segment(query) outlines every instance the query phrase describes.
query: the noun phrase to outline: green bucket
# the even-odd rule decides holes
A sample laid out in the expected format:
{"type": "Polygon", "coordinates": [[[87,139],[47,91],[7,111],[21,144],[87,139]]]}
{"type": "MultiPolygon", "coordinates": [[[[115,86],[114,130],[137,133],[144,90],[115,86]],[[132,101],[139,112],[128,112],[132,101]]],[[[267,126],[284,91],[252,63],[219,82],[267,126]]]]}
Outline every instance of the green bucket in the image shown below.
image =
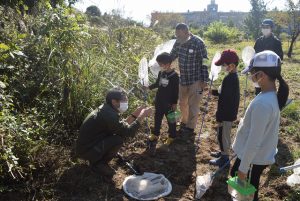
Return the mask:
{"type": "Polygon", "coordinates": [[[179,121],[181,114],[178,110],[174,111],[169,111],[169,113],[167,115],[167,119],[169,123],[177,123],[175,122],[179,121]]]}
{"type": "Polygon", "coordinates": [[[231,197],[236,198],[232,200],[242,200],[244,201],[253,200],[253,197],[256,191],[255,187],[247,181],[242,181],[236,176],[231,178],[226,181],[228,185],[228,192],[233,196],[231,197]]]}

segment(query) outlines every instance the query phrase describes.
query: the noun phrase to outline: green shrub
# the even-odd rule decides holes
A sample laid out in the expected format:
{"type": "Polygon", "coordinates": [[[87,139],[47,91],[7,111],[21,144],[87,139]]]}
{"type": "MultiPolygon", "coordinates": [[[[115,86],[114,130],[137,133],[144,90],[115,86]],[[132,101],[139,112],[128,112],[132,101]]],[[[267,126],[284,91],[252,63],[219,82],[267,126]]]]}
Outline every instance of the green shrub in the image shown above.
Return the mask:
{"type": "Polygon", "coordinates": [[[227,26],[221,22],[213,22],[213,24],[212,22],[205,33],[204,31],[204,36],[208,38],[210,40],[215,43],[220,43],[233,42],[239,40],[239,39],[241,35],[240,31],[236,28],[227,26]]]}
{"type": "Polygon", "coordinates": [[[0,153],[0,178],[2,179],[7,178],[9,174],[13,179],[27,178],[37,165],[33,159],[36,152],[46,143],[44,139],[46,129],[46,125],[44,121],[43,116],[37,112],[36,108],[27,109],[21,113],[16,110],[11,96],[7,95],[3,91],[0,87],[1,100],[0,113],[0,136],[1,140],[0,153]]]}
{"type": "MultiPolygon", "coordinates": [[[[0,19],[6,29],[0,29],[0,74],[1,86],[0,97],[1,101],[0,110],[0,166],[0,178],[4,180],[26,178],[30,177],[35,169],[39,167],[35,154],[45,145],[51,145],[68,146],[72,145],[77,137],[77,131],[84,118],[91,110],[103,103],[106,91],[113,86],[120,86],[129,91],[138,82],[138,70],[139,62],[143,56],[152,57],[154,48],[161,42],[160,36],[151,30],[137,26],[115,28],[117,22],[111,27],[88,27],[85,15],[63,7],[55,9],[49,8],[39,15],[35,16],[26,15],[22,17],[16,10],[0,8],[0,19]],[[20,33],[18,25],[20,19],[24,20],[25,29],[20,33]]],[[[133,108],[143,100],[138,93],[128,95],[133,108]]]]}

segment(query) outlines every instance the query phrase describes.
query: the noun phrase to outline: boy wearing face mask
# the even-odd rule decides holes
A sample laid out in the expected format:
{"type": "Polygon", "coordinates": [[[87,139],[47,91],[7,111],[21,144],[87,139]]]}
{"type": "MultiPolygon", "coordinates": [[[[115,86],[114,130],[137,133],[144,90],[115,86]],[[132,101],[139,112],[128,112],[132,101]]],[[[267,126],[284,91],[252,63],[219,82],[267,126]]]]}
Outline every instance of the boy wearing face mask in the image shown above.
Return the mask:
{"type": "MultiPolygon", "coordinates": [[[[169,53],[163,53],[158,55],[156,59],[161,68],[161,70],[158,75],[158,77],[155,83],[149,86],[150,90],[158,88],[155,99],[155,117],[154,132],[149,137],[148,147],[153,154],[155,153],[156,144],[160,134],[160,130],[163,117],[167,115],[170,111],[175,111],[177,107],[178,96],[179,86],[179,76],[172,67],[171,69],[172,58],[169,53]]],[[[176,122],[172,123],[168,122],[168,130],[169,136],[164,143],[166,145],[170,145],[173,141],[176,136],[176,122]]]]}
{"type": "MultiPolygon", "coordinates": [[[[273,20],[269,19],[264,19],[261,25],[261,30],[263,35],[256,40],[254,47],[256,53],[258,53],[266,50],[270,50],[274,52],[279,56],[282,61],[283,59],[283,55],[282,44],[280,40],[272,33],[272,31],[274,28],[274,24],[273,20]]],[[[256,95],[260,93],[260,91],[261,91],[259,86],[255,85],[255,93],[256,95]]]]}
{"type": "Polygon", "coordinates": [[[216,120],[218,123],[217,136],[220,149],[220,152],[212,152],[211,155],[217,159],[210,160],[210,165],[215,165],[220,167],[224,165],[229,159],[229,155],[231,143],[231,138],[230,138],[232,126],[232,122],[236,120],[239,106],[240,96],[239,80],[237,72],[237,68],[239,61],[238,56],[234,50],[227,49],[223,51],[219,60],[215,62],[215,65],[222,66],[223,70],[228,73],[224,78],[222,82],[221,88],[219,92],[216,90],[212,90],[212,94],[219,97],[218,101],[218,105],[216,115],[216,120]]]}
{"type": "Polygon", "coordinates": [[[82,124],[79,131],[79,137],[76,146],[76,153],[78,157],[89,161],[91,167],[93,171],[104,176],[111,176],[114,174],[114,170],[107,163],[112,160],[122,145],[125,137],[133,136],[137,131],[140,126],[143,119],[151,114],[151,108],[140,107],[124,120],[121,120],[119,114],[125,112],[128,108],[128,100],[125,92],[119,88],[114,88],[109,90],[106,96],[106,103],[97,108],[88,115],[82,124]]]}

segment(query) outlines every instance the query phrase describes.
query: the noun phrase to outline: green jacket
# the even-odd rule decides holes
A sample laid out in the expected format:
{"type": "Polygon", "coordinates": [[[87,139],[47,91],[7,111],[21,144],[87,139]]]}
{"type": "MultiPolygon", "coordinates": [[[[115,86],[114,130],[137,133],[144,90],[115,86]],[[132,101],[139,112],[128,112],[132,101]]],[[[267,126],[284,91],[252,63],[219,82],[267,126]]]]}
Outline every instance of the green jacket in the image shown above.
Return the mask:
{"type": "Polygon", "coordinates": [[[120,116],[118,112],[108,104],[104,104],[99,107],[90,113],[86,118],[80,128],[79,137],[77,141],[76,152],[79,156],[89,150],[107,136],[112,135],[118,135],[123,137],[132,136],[135,134],[140,126],[140,123],[136,120],[130,125],[124,121],[120,120],[120,116]]]}

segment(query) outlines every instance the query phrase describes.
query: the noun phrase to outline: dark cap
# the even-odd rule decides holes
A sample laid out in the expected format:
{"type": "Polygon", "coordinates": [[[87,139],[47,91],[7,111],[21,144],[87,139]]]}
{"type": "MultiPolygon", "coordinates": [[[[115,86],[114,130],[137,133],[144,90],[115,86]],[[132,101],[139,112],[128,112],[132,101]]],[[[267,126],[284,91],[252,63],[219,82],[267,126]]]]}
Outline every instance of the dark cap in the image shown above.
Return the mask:
{"type": "Polygon", "coordinates": [[[224,64],[238,63],[239,62],[239,58],[236,52],[233,50],[228,49],[223,51],[219,60],[215,62],[215,65],[220,66],[224,64]]]}
{"type": "Polygon", "coordinates": [[[272,29],[274,27],[274,23],[273,20],[269,19],[264,19],[261,25],[264,26],[270,26],[272,29]]]}
{"type": "Polygon", "coordinates": [[[113,88],[109,90],[106,95],[106,102],[107,104],[111,104],[112,99],[118,100],[122,100],[126,99],[126,92],[121,88],[113,88]]]}

